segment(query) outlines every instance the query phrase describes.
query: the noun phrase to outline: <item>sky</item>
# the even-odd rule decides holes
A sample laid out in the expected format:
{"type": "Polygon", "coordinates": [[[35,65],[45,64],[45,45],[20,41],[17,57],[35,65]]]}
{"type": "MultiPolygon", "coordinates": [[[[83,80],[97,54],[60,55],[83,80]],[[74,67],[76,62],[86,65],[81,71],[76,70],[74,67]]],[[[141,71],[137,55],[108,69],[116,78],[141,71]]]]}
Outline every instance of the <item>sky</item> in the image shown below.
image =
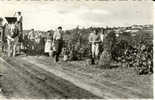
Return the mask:
{"type": "Polygon", "coordinates": [[[70,0],[66,1],[44,1],[40,2],[34,1],[25,1],[21,2],[9,1],[0,1],[0,16],[3,17],[9,16],[13,16],[16,11],[21,11],[23,16],[23,28],[26,29],[30,29],[34,28],[36,30],[43,30],[45,31],[51,29],[55,29],[59,26],[62,26],[64,30],[65,29],[69,29],[77,27],[79,25],[80,27],[99,26],[105,27],[106,26],[127,26],[135,24],[153,24],[153,2],[148,0],[140,1],[88,1],[73,1],[70,0]]]}

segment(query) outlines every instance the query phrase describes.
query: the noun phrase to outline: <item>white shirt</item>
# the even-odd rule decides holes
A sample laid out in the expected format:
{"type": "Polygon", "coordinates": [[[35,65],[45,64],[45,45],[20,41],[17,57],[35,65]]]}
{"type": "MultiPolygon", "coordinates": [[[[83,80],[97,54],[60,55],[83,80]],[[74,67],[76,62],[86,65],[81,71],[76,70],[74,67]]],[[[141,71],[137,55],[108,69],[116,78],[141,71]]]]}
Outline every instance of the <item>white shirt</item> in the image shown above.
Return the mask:
{"type": "Polygon", "coordinates": [[[100,38],[99,34],[91,33],[90,32],[89,38],[89,42],[95,43],[96,42],[100,42],[100,38]]]}
{"type": "Polygon", "coordinates": [[[105,37],[105,35],[104,34],[100,34],[100,38],[102,42],[103,42],[103,41],[105,37]]]}
{"type": "Polygon", "coordinates": [[[19,16],[18,14],[17,19],[18,22],[22,22],[23,20],[22,16],[20,14],[19,16]]]}
{"type": "Polygon", "coordinates": [[[57,40],[62,39],[62,32],[56,31],[55,33],[54,31],[53,38],[53,39],[57,40]]]}
{"type": "Polygon", "coordinates": [[[31,39],[35,39],[35,36],[34,31],[30,31],[29,33],[29,37],[30,41],[31,39]]]}

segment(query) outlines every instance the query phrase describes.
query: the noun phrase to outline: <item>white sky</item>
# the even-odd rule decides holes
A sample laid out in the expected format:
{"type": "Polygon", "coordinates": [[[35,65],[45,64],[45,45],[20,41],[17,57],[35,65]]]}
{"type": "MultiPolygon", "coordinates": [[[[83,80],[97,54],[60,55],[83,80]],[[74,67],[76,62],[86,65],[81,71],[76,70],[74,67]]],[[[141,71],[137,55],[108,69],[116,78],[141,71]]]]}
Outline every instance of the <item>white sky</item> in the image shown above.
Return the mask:
{"type": "Polygon", "coordinates": [[[31,1],[19,2],[0,1],[0,16],[4,17],[7,16],[13,16],[13,14],[17,11],[22,11],[23,19],[24,29],[29,29],[33,28],[37,30],[45,30],[54,29],[60,25],[65,29],[68,29],[76,27],[78,25],[87,27],[90,26],[125,26],[135,24],[153,24],[153,2],[148,0],[141,2],[143,1],[122,1],[118,2],[114,1],[104,1],[106,2],[100,1],[77,1],[75,0],[74,2],[70,0],[66,1],[61,1],[53,2],[55,1],[48,2],[44,1],[40,2],[31,1]]]}

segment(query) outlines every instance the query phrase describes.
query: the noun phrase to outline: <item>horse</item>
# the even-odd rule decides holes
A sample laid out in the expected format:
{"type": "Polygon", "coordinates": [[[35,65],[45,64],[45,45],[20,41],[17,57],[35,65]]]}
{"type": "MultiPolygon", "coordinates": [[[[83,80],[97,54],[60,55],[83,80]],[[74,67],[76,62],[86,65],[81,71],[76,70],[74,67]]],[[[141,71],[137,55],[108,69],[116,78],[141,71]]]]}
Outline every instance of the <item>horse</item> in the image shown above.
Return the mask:
{"type": "Polygon", "coordinates": [[[16,24],[12,23],[11,24],[7,24],[5,28],[6,28],[6,32],[5,30],[7,39],[8,51],[7,49],[8,57],[14,56],[13,57],[16,55],[17,47],[19,39],[19,35],[18,26],[16,24]]]}

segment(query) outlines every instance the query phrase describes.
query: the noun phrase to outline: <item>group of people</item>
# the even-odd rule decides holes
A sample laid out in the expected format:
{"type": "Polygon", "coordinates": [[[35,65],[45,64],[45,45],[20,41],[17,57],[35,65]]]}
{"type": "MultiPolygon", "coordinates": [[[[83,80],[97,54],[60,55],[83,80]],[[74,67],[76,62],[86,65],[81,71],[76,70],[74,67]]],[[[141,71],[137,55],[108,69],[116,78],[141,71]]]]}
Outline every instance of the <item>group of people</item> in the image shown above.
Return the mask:
{"type": "Polygon", "coordinates": [[[29,32],[27,32],[23,34],[22,43],[23,44],[22,47],[22,51],[28,55],[33,55],[38,54],[38,55],[42,54],[44,41],[43,39],[45,38],[42,37],[42,33],[38,31],[36,32],[35,33],[34,29],[30,29],[32,30],[29,32]]]}
{"type": "MultiPolygon", "coordinates": [[[[21,14],[21,12],[17,12],[17,17],[16,15],[17,20],[13,21],[9,21],[9,19],[7,24],[3,25],[2,24],[3,19],[1,17],[0,21],[0,25],[1,41],[2,51],[4,51],[5,45],[4,47],[4,43],[7,43],[7,50],[6,50],[9,57],[11,56],[15,56],[17,52],[21,53],[22,49],[25,50],[25,54],[26,53],[30,52],[32,54],[34,51],[35,53],[37,52],[40,54],[42,52],[49,54],[49,56],[51,56],[55,57],[55,62],[57,62],[59,61],[59,57],[61,53],[63,46],[63,33],[62,28],[61,26],[57,28],[57,30],[52,35],[48,30],[47,35],[47,37],[42,38],[42,34],[34,32],[34,29],[33,29],[28,33],[24,33],[23,35],[23,18],[21,14]]],[[[105,37],[104,32],[100,32],[103,34],[99,34],[98,30],[94,29],[90,34],[88,39],[90,44],[91,44],[91,55],[92,61],[93,63],[95,59],[99,59],[99,43],[102,42],[105,37]]]]}
{"type": "Polygon", "coordinates": [[[23,47],[25,51],[25,53],[29,54],[33,54],[31,55],[35,54],[39,55],[43,53],[49,56],[51,56],[55,57],[55,62],[58,62],[59,60],[59,56],[62,50],[63,46],[63,34],[62,27],[58,27],[56,31],[55,31],[53,35],[50,31],[47,31],[45,36],[42,34],[44,33],[34,32],[34,29],[33,29],[28,33],[23,35],[24,38],[23,43],[24,43],[23,47]]]}
{"type": "MultiPolygon", "coordinates": [[[[62,27],[58,27],[57,31],[54,32],[54,34],[52,34],[49,32],[46,39],[45,47],[44,50],[45,48],[44,52],[49,54],[50,56],[54,56],[55,54],[55,60],[56,62],[59,61],[59,57],[62,52],[64,59],[65,60],[67,60],[68,55],[69,56],[67,52],[67,48],[66,48],[64,43],[65,43],[63,39],[63,34],[64,34],[62,30],[62,27]]],[[[100,47],[103,42],[106,37],[106,35],[102,29],[100,32],[96,29],[93,29],[90,33],[89,38],[88,36],[89,43],[91,47],[90,46],[92,63],[93,65],[95,62],[95,60],[99,60],[100,55],[101,51],[100,47]]]]}
{"type": "Polygon", "coordinates": [[[46,37],[45,48],[45,53],[48,53],[50,57],[51,56],[55,57],[55,62],[58,62],[59,61],[59,57],[61,53],[63,46],[63,33],[61,25],[59,28],[58,26],[58,28],[54,33],[53,35],[49,33],[48,34],[47,39],[46,37]]]}
{"type": "Polygon", "coordinates": [[[27,56],[28,54],[33,55],[37,54],[39,55],[43,53],[45,53],[49,55],[49,56],[53,55],[51,56],[55,57],[55,62],[58,62],[59,60],[59,56],[62,50],[63,40],[62,27],[58,27],[58,29],[52,35],[50,31],[46,32],[47,34],[45,38],[43,35],[43,33],[34,31],[34,29],[33,28],[30,32],[24,33],[23,32],[22,23],[22,19],[21,12],[17,12],[18,15],[17,20],[14,20],[15,17],[12,17],[12,19],[5,19],[9,22],[5,24],[2,24],[3,20],[3,18],[0,18],[0,28],[1,46],[2,52],[6,52],[8,57],[16,56],[18,54],[25,53],[27,56]]]}

